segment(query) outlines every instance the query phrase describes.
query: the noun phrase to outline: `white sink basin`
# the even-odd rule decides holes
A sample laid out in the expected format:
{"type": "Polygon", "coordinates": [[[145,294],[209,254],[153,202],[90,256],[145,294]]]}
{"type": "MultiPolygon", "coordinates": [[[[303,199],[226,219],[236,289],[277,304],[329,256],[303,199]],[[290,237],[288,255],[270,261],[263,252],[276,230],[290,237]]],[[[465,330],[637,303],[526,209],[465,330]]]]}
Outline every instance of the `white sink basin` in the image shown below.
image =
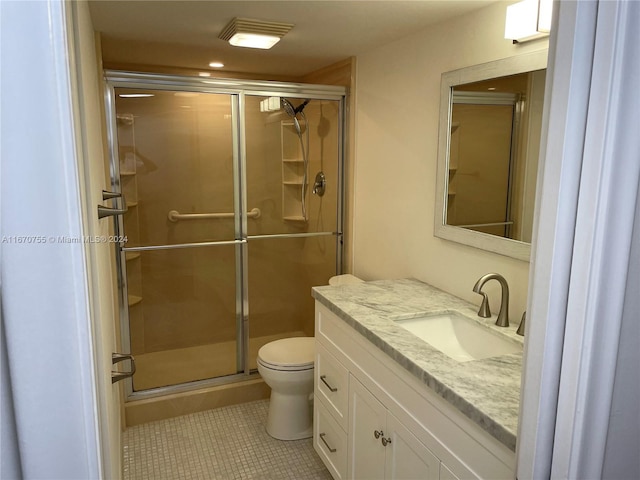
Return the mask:
{"type": "Polygon", "coordinates": [[[451,358],[460,362],[478,360],[508,354],[522,352],[522,345],[500,335],[464,316],[456,312],[446,312],[434,314],[428,314],[417,316],[394,318],[396,323],[451,358]]]}

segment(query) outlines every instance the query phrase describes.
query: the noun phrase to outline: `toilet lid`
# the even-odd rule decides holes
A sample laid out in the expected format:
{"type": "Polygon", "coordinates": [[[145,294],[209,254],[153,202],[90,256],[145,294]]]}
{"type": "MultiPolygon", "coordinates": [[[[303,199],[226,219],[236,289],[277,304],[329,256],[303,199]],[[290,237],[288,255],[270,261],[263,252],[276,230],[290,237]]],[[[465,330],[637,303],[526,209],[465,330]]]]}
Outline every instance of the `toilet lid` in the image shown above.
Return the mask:
{"type": "Polygon", "coordinates": [[[266,366],[275,369],[286,369],[289,367],[298,367],[295,369],[309,368],[313,367],[315,351],[315,337],[294,337],[274,341],[267,344],[260,348],[258,352],[258,360],[266,366]]]}

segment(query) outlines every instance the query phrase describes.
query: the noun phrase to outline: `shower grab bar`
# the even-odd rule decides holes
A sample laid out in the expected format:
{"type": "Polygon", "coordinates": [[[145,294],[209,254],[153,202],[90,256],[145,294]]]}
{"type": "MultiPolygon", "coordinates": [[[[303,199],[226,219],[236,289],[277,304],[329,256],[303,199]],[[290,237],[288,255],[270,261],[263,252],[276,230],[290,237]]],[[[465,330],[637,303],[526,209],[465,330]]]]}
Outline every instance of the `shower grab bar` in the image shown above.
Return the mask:
{"type": "Polygon", "coordinates": [[[508,225],[512,225],[515,223],[512,221],[508,221],[506,222],[501,222],[487,223],[475,224],[455,225],[451,225],[453,226],[465,228],[476,227],[480,227],[499,226],[508,225]]]}
{"type": "MultiPolygon", "coordinates": [[[[186,214],[182,214],[175,210],[168,211],[168,219],[172,222],[177,222],[181,220],[189,220],[212,219],[217,219],[234,218],[235,213],[204,213],[186,214]]],[[[262,215],[260,209],[257,207],[246,213],[247,218],[258,218],[262,215]]]]}

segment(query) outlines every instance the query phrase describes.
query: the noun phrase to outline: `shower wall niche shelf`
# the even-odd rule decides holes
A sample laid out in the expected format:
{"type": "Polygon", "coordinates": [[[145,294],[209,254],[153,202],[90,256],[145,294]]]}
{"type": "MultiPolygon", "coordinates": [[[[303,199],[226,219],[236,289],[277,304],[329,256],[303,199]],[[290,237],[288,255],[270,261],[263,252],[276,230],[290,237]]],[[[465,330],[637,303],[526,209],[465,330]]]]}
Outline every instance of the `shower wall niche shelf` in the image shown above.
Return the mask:
{"type": "Polygon", "coordinates": [[[282,163],[282,216],[284,221],[305,222],[307,219],[303,216],[302,205],[302,189],[304,178],[304,161],[300,138],[293,121],[288,120],[286,121],[281,121],[281,141],[282,163]]]}
{"type": "MultiPolygon", "coordinates": [[[[140,177],[137,170],[139,160],[136,154],[135,117],[131,114],[119,115],[119,120],[117,124],[117,135],[119,142],[118,156],[119,162],[119,180],[120,190],[125,197],[128,210],[123,216],[122,220],[128,241],[127,246],[139,244],[140,233],[139,216],[139,208],[133,208],[138,206],[138,181],[140,177]]],[[[126,297],[128,323],[139,332],[144,330],[144,307],[142,293],[142,271],[141,252],[124,252],[120,251],[127,265],[126,269],[127,275],[125,283],[126,287],[123,292],[126,297]]],[[[132,354],[144,354],[144,343],[140,339],[141,335],[136,335],[131,342],[130,349],[132,354]]]]}
{"type": "Polygon", "coordinates": [[[142,297],[134,295],[128,295],[128,306],[130,307],[138,304],[142,301],[142,297]]]}

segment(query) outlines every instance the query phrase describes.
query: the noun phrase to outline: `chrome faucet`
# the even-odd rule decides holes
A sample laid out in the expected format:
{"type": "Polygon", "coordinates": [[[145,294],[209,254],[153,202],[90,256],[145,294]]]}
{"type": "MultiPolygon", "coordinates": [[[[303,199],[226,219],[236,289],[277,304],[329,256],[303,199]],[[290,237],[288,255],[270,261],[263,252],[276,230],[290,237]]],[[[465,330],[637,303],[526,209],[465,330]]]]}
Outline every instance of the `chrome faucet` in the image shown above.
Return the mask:
{"type": "Polygon", "coordinates": [[[484,296],[479,310],[478,315],[484,318],[489,318],[491,315],[489,307],[488,298],[487,294],[481,291],[484,284],[488,281],[494,279],[500,283],[501,287],[501,304],[500,309],[496,323],[497,326],[505,327],[509,326],[508,312],[509,294],[509,290],[507,282],[503,276],[495,273],[490,273],[481,277],[476,283],[473,288],[474,292],[484,296]]]}

